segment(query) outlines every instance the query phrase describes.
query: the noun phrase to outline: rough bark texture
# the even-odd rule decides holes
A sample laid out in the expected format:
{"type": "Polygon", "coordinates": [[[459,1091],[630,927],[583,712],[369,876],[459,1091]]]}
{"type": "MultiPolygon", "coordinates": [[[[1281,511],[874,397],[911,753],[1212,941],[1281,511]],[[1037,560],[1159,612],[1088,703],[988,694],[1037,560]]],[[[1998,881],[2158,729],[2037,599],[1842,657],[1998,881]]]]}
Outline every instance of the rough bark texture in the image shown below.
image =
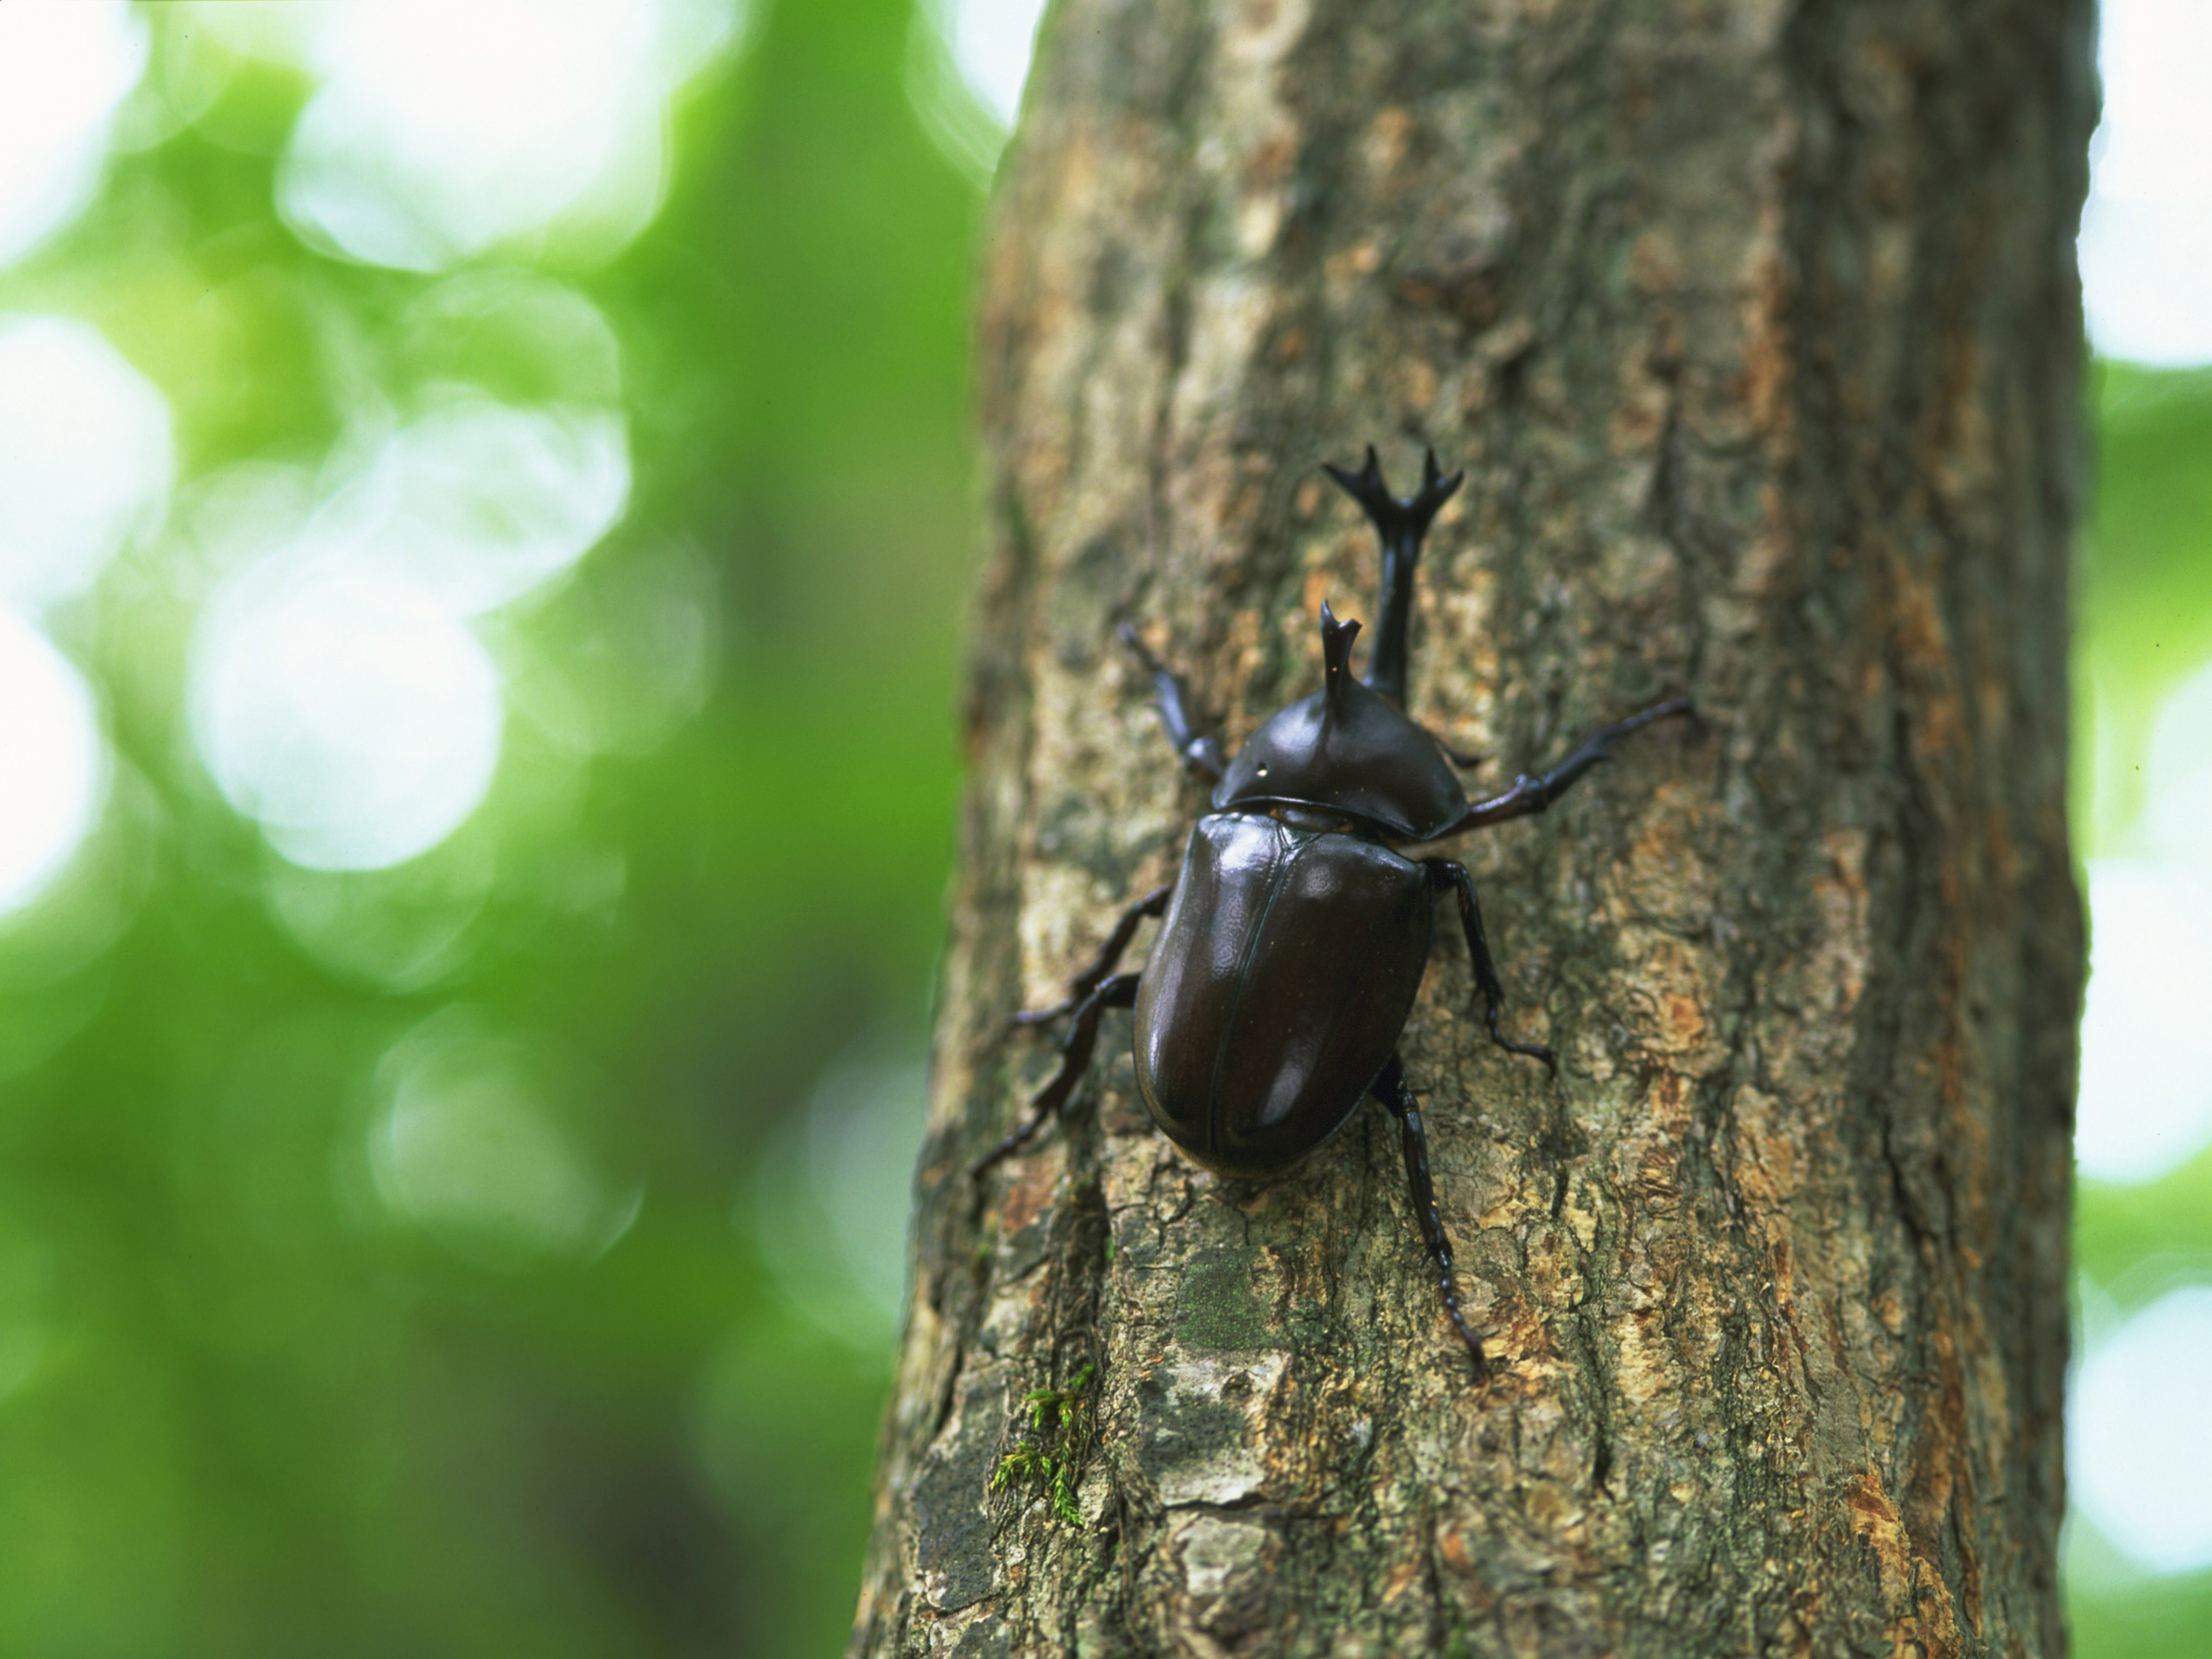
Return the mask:
{"type": "Polygon", "coordinates": [[[919,1199],[915,1288],[854,1646],[865,1654],[2056,1653],[2071,1090],[2082,941],[2064,830],[2068,549],[2081,479],[2080,310],[2071,251],[2094,100],[2086,0],[1060,0],[1002,184],[981,323],[991,534],[969,723],[973,771],[919,1199]],[[1177,665],[1230,744],[1318,679],[1317,605],[1370,615],[1376,574],[1371,533],[1316,471],[1374,441],[1403,489],[1427,442],[1470,477],[1431,537],[1414,626],[1413,713],[1505,780],[1660,694],[1689,692],[1703,718],[1643,732],[1550,814],[1457,843],[1481,885],[1515,1036],[1559,1048],[1559,1080],[1485,1042],[1449,912],[1404,1043],[1477,1327],[1502,1364],[1479,1390],[1442,1316],[1386,1116],[1371,1107],[1291,1176],[1264,1187],[1215,1180],[1182,1161],[1143,1117],[1118,1013],[1067,1119],[972,1192],[963,1165],[1012,1125],[1051,1056],[1005,1016],[1053,1000],[1129,897],[1171,878],[1203,793],[1177,771],[1113,626],[1126,618],[1177,665]],[[1080,1523],[1050,1500],[1056,1459],[1080,1523]]]}

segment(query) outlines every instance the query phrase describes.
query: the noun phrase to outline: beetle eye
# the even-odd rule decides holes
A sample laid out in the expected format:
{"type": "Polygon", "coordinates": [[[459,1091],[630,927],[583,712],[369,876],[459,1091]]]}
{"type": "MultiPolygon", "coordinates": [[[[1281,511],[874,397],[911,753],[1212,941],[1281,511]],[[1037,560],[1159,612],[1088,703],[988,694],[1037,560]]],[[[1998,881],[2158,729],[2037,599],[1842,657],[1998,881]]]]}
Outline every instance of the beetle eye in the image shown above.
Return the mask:
{"type": "Polygon", "coordinates": [[[1256,776],[1264,777],[1267,775],[1269,769],[1267,764],[1261,763],[1256,769],[1256,776]]]}

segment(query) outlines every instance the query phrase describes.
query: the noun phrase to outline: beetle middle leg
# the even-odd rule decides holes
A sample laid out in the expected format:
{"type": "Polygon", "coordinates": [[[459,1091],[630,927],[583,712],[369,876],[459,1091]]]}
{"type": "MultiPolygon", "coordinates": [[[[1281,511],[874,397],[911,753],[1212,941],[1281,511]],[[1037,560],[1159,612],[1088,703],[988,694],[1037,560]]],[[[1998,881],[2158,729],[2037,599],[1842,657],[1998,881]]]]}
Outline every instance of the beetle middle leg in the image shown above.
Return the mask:
{"type": "Polygon", "coordinates": [[[1442,1299],[1449,1319],[1471,1354],[1478,1382],[1486,1378],[1489,1370],[1480,1342],[1469,1326],[1462,1310],[1450,1243],[1437,1208],[1418,1103],[1406,1082],[1401,1060],[1394,1054],[1369,1091],[1398,1119],[1413,1206],[1425,1243],[1439,1272],[1442,1299]]]}
{"type": "Polygon", "coordinates": [[[1073,1024],[1060,1048],[1061,1063],[1053,1077],[1031,1097],[1030,1115],[1022,1126],[969,1165],[970,1178],[979,1178],[994,1164],[1030,1141],[1046,1120],[1060,1109],[1091,1060],[1102,1013],[1108,1008],[1129,1008],[1134,1006],[1140,975],[1127,972],[1102,979],[1075,1007],[1073,1024]]]}
{"type": "Polygon", "coordinates": [[[1019,1012],[1008,1018],[1010,1027],[1047,1023],[1076,1011],[1114,971],[1143,918],[1158,918],[1164,914],[1175,890],[1173,883],[1160,887],[1126,909],[1092,962],[1069,981],[1069,995],[1048,1008],[1019,1012]]]}
{"type": "Polygon", "coordinates": [[[1555,1078],[1558,1071],[1555,1052],[1546,1045],[1517,1042],[1504,1037],[1499,1024],[1504,992],[1487,945],[1474,883],[1463,865],[1441,857],[1421,861],[1432,886],[1439,891],[1448,887],[1455,890],[1476,984],[1485,1000],[1486,1025],[1492,1042],[1506,1050],[1543,1061],[1555,1078]]]}

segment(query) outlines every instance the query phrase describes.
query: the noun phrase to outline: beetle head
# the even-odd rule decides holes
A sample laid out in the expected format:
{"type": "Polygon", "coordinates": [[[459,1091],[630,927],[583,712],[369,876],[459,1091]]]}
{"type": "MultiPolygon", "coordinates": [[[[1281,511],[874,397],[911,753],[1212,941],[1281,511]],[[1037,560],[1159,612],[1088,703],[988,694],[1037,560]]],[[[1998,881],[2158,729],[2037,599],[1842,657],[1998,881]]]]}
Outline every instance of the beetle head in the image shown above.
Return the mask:
{"type": "Polygon", "coordinates": [[[1419,841],[1440,833],[1467,810],[1466,793],[1430,734],[1350,672],[1350,651],[1361,624],[1356,620],[1339,622],[1324,602],[1320,623],[1325,672],[1323,690],[1279,711],[1254,732],[1234,757],[1212,799],[1217,810],[1277,805],[1312,806],[1342,812],[1394,837],[1419,841]]]}

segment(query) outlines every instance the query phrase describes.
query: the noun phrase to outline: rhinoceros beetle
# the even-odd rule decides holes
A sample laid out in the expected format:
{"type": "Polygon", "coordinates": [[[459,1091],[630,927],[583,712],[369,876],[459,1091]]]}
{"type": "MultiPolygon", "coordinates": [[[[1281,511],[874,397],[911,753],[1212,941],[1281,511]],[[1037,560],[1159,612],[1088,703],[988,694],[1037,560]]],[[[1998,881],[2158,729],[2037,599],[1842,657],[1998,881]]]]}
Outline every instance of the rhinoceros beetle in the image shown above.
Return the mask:
{"type": "Polygon", "coordinates": [[[1104,1010],[1134,1007],[1136,1083],[1153,1121],[1194,1163],[1228,1177],[1270,1178],[1291,1168],[1338,1133],[1370,1094],[1397,1118],[1414,1213],[1438,1273],[1444,1310],[1483,1376],[1483,1348],[1462,1311],[1450,1244],[1436,1203],[1419,1111],[1396,1048],[1429,958],[1435,899],[1454,894],[1492,1042],[1558,1069],[1549,1048],[1509,1040],[1499,1025],[1503,992],[1485,936],[1475,888],[1465,867],[1446,857],[1408,858],[1395,850],[1545,811],[1629,732],[1690,708],[1686,699],[1662,702],[1594,733],[1552,769],[1471,805],[1453,767],[1472,765],[1403,713],[1414,571],[1428,525],[1465,476],[1443,477],[1429,450],[1420,490],[1403,501],[1389,493],[1371,445],[1361,471],[1324,468],[1364,508],[1380,537],[1383,558],[1376,643],[1364,684],[1351,674],[1350,649],[1360,625],[1321,608],[1323,689],[1269,717],[1225,764],[1214,738],[1194,732],[1187,688],[1124,624],[1121,635],[1152,679],[1164,732],[1187,767],[1213,782],[1212,811],[1194,827],[1178,878],[1131,905],[1060,1004],[1012,1017],[1018,1025],[1073,1018],[1056,1073],[1034,1095],[1027,1120],[970,1168],[978,1179],[1061,1109],[1090,1063],[1104,1010]],[[1165,918],[1142,973],[1114,971],[1144,918],[1165,918]]]}

